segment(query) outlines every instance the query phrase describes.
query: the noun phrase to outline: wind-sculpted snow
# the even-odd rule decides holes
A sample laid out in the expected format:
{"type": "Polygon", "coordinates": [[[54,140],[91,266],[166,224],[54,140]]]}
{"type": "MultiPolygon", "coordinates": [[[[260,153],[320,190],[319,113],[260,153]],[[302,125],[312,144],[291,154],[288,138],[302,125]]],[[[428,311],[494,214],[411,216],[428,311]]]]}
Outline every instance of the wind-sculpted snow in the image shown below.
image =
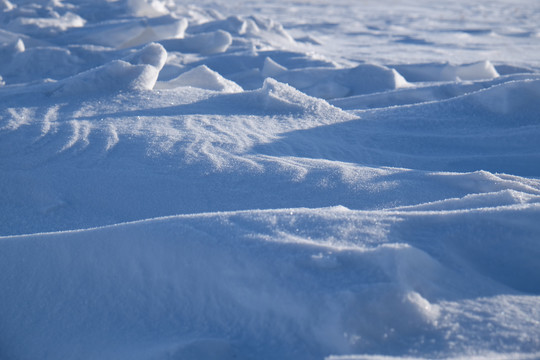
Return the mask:
{"type": "Polygon", "coordinates": [[[539,79],[510,81],[443,101],[424,103],[410,106],[358,111],[359,119],[312,129],[291,132],[275,142],[257,147],[257,151],[273,155],[282,154],[306,157],[321,157],[357,163],[429,170],[458,171],[486,170],[528,176],[539,177],[540,150],[537,145],[540,138],[540,127],[538,123],[540,88],[539,79]]]}
{"type": "Polygon", "coordinates": [[[182,74],[175,78],[165,82],[160,82],[157,86],[158,89],[168,89],[182,87],[187,87],[189,86],[197,88],[212,90],[229,93],[241,92],[244,90],[237,84],[224,78],[218,73],[210,69],[206,65],[201,65],[182,74]]]}
{"type": "Polygon", "coordinates": [[[89,95],[102,92],[124,90],[151,90],[154,86],[157,80],[159,72],[165,63],[167,55],[163,47],[158,44],[152,43],[135,53],[122,60],[114,60],[106,64],[101,66],[62,80],[55,84],[52,90],[48,91],[46,95],[58,96],[89,95]]]}
{"type": "Polygon", "coordinates": [[[540,359],[540,121],[539,9],[530,1],[455,2],[442,4],[425,1],[332,2],[202,1],[195,5],[176,0],[73,0],[42,2],[1,0],[0,5],[0,290],[0,359],[528,359],[540,359]]]}
{"type": "Polygon", "coordinates": [[[253,211],[171,217],[84,231],[2,238],[1,269],[3,275],[0,285],[11,294],[0,301],[2,348],[4,357],[34,358],[46,353],[52,358],[100,358],[112,353],[116,357],[133,359],[160,358],[198,359],[203,358],[320,358],[330,354],[379,351],[384,346],[391,355],[417,350],[436,356],[459,353],[469,348],[505,352],[534,352],[539,346],[537,332],[538,320],[536,294],[540,293],[540,269],[537,262],[538,248],[533,239],[539,230],[536,219],[540,214],[538,197],[531,206],[505,206],[491,210],[487,208],[470,211],[369,211],[352,211],[342,207],[313,209],[287,209],[271,211],[253,211]],[[508,229],[507,219],[518,217],[524,226],[512,237],[495,243],[479,234],[508,229]],[[483,338],[481,333],[486,317],[490,322],[490,337],[483,338]],[[32,338],[32,347],[27,346],[27,338],[32,338]]]}

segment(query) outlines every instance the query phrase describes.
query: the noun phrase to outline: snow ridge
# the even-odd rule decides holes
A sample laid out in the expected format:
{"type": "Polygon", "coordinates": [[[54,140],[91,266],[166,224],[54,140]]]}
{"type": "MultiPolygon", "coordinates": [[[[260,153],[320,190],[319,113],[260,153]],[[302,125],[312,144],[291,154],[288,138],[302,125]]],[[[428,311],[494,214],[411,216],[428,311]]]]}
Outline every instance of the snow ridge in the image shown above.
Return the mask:
{"type": "Polygon", "coordinates": [[[57,0],[45,2],[0,0],[0,290],[0,359],[482,359],[540,359],[540,224],[540,109],[539,14],[529,0],[472,3],[462,0],[441,4],[425,1],[332,2],[302,1],[284,5],[276,1],[202,1],[195,5],[176,0],[57,0]]]}

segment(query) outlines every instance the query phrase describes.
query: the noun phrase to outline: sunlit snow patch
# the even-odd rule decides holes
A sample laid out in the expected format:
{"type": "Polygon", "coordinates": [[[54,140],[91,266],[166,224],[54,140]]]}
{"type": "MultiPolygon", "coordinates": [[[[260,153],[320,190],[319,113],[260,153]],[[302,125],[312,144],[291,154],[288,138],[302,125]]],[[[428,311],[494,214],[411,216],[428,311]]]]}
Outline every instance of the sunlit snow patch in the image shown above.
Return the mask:
{"type": "Polygon", "coordinates": [[[427,81],[452,81],[461,80],[465,81],[491,79],[498,77],[499,75],[493,64],[489,61],[482,61],[474,63],[459,65],[435,63],[429,64],[394,65],[395,67],[407,80],[412,82],[427,81]]]}
{"type": "Polygon", "coordinates": [[[218,54],[226,51],[232,43],[232,38],[229,32],[218,30],[217,31],[198,33],[194,35],[187,35],[181,39],[174,39],[164,40],[160,42],[168,51],[172,51],[192,53],[199,53],[205,55],[218,54]]]}
{"type": "Polygon", "coordinates": [[[106,46],[122,49],[142,45],[153,41],[157,41],[165,39],[182,38],[189,22],[184,18],[178,19],[169,15],[147,19],[138,19],[119,21],[95,25],[95,30],[91,32],[85,31],[79,35],[74,31],[73,36],[78,36],[80,42],[106,46]]]}
{"type": "MultiPolygon", "coordinates": [[[[264,82],[263,86],[259,89],[247,92],[238,96],[235,102],[237,109],[251,109],[256,113],[262,111],[274,114],[301,113],[316,113],[320,115],[330,112],[335,114],[339,113],[343,119],[352,119],[353,117],[323,100],[315,97],[309,96],[287,84],[282,83],[272,78],[267,78],[264,82]]],[[[317,120],[326,123],[324,116],[317,120]]],[[[328,117],[329,120],[336,117],[328,117]]]]}
{"type": "Polygon", "coordinates": [[[153,88],[157,80],[159,73],[165,62],[167,54],[164,48],[161,45],[153,43],[148,45],[138,52],[131,55],[123,60],[116,60],[94,69],[79,74],[58,82],[48,94],[56,96],[99,93],[105,91],[130,90],[149,90],[153,88]]]}
{"type": "Polygon", "coordinates": [[[327,99],[339,98],[349,96],[387,91],[411,86],[397,71],[383,66],[371,64],[361,64],[353,68],[345,69],[319,68],[307,68],[287,70],[274,62],[273,64],[266,60],[263,72],[269,72],[278,80],[289,84],[309,95],[327,99]]]}
{"type": "Polygon", "coordinates": [[[158,89],[169,89],[184,86],[188,86],[228,93],[234,93],[244,91],[241,87],[235,83],[222,77],[221,75],[205,66],[204,64],[200,66],[190,70],[171,80],[164,82],[157,82],[155,88],[158,89]]]}

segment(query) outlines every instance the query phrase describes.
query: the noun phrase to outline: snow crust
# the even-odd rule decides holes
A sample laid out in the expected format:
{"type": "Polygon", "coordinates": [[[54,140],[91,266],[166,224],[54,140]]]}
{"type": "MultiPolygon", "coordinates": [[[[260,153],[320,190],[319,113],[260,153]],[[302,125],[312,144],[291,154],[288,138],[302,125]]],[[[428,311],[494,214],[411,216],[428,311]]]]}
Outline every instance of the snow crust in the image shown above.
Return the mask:
{"type": "Polygon", "coordinates": [[[330,360],[465,359],[540,359],[540,69],[539,8],[530,0],[465,2],[399,1],[239,1],[204,0],[194,4],[176,0],[70,0],[41,2],[0,0],[0,359],[326,359],[330,360]]]}

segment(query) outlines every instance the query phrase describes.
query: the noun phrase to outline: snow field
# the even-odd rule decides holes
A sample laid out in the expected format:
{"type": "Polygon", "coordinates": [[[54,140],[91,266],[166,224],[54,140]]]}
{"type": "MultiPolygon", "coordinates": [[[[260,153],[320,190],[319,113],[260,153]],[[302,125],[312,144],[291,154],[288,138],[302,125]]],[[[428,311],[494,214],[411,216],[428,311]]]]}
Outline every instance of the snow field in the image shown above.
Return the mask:
{"type": "Polygon", "coordinates": [[[540,359],[540,222],[540,165],[538,9],[532,1],[436,4],[420,1],[335,2],[301,1],[286,5],[276,2],[199,2],[197,6],[179,1],[143,0],[75,0],[40,2],[1,0],[0,5],[0,331],[0,359],[540,359]]]}

